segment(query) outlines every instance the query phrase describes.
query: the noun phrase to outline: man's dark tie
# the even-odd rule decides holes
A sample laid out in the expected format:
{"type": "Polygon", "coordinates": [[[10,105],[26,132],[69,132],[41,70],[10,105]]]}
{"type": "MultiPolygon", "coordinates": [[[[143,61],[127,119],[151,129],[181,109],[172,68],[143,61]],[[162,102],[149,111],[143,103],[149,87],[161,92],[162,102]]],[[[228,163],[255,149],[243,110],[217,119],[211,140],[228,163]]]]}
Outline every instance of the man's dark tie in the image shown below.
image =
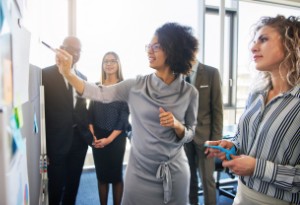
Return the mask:
{"type": "Polygon", "coordinates": [[[72,88],[71,84],[68,83],[68,91],[71,92],[72,92],[72,88]]]}
{"type": "Polygon", "coordinates": [[[185,79],[186,82],[191,83],[191,80],[189,75],[187,75],[185,79]]]}
{"type": "Polygon", "coordinates": [[[73,91],[72,87],[68,82],[68,90],[67,88],[68,92],[68,97],[69,99],[72,103],[73,105],[73,91]]]}

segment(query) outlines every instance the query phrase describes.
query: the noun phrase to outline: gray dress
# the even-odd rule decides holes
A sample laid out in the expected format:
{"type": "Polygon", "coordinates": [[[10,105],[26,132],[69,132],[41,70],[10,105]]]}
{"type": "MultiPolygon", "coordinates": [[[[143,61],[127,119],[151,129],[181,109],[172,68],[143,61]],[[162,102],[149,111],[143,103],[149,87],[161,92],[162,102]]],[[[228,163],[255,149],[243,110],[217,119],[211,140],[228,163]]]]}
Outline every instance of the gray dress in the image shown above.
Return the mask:
{"type": "Polygon", "coordinates": [[[126,171],[124,183],[123,205],[161,205],[165,204],[174,205],[184,205],[188,204],[188,200],[190,173],[186,156],[183,147],[184,143],[191,141],[193,138],[195,130],[198,106],[198,91],[190,84],[186,83],[180,74],[170,85],[166,84],[154,74],[143,76],[139,76],[135,79],[126,80],[112,86],[104,87],[98,87],[93,84],[85,83],[84,97],[105,102],[120,101],[124,101],[128,102],[132,121],[132,133],[130,157],[126,171]],[[159,107],[161,107],[166,111],[172,112],[176,119],[185,125],[185,133],[182,139],[178,138],[173,128],[161,126],[159,118],[159,107]]]}

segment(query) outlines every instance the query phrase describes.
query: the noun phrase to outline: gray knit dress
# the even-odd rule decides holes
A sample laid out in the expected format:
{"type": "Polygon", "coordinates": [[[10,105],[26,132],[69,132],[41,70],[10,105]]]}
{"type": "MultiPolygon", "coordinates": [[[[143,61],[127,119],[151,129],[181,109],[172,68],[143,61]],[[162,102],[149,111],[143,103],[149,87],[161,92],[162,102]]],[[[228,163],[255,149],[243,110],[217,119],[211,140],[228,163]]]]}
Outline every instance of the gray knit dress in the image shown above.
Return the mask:
{"type": "Polygon", "coordinates": [[[132,126],[132,134],[130,156],[124,179],[124,189],[122,205],[184,205],[188,204],[188,199],[190,175],[187,158],[184,151],[183,145],[193,139],[195,130],[198,106],[198,91],[190,84],[186,83],[180,74],[169,86],[154,74],[144,76],[139,76],[135,79],[126,80],[112,86],[104,87],[98,87],[93,84],[85,82],[85,88],[83,97],[104,102],[121,101],[125,101],[129,104],[132,126]],[[178,138],[173,128],[161,126],[159,118],[159,107],[161,107],[166,111],[172,112],[175,118],[185,126],[185,133],[182,139],[178,138]]]}

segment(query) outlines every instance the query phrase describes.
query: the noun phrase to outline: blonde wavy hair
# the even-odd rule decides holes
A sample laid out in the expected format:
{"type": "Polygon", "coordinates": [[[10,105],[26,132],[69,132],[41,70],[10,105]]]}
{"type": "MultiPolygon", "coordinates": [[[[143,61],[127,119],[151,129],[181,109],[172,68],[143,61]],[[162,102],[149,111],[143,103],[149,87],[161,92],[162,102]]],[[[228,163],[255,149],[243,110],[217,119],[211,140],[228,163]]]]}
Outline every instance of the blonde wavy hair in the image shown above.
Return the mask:
{"type": "MultiPolygon", "coordinates": [[[[261,17],[257,23],[255,29],[254,27],[253,40],[255,35],[262,27],[267,26],[271,27],[277,30],[280,34],[284,50],[285,56],[284,60],[280,64],[279,71],[283,71],[283,69],[287,69],[287,73],[286,76],[282,76],[288,83],[290,85],[293,87],[300,84],[300,17],[293,16],[285,17],[281,15],[277,15],[276,17],[261,17]]],[[[271,86],[271,78],[270,73],[261,71],[258,74],[256,81],[259,79],[259,83],[255,83],[257,85],[252,88],[252,90],[260,90],[266,88],[267,86],[271,86]]],[[[285,73],[284,71],[279,73],[285,73]]]]}

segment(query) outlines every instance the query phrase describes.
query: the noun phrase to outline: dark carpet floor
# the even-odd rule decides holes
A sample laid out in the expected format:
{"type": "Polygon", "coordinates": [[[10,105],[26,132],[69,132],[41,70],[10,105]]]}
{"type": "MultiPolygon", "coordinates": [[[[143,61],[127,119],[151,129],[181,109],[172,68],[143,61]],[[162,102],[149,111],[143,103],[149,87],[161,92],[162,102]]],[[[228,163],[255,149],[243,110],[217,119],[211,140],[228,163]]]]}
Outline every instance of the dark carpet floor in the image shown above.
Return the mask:
{"type": "MultiPolygon", "coordinates": [[[[80,186],[78,192],[76,203],[76,205],[100,205],[98,193],[97,180],[95,170],[91,169],[89,170],[84,170],[82,174],[80,182],[80,186]]],[[[218,194],[217,199],[217,205],[231,205],[233,201],[232,199],[223,195],[218,194]]],[[[108,205],[113,205],[112,196],[110,190],[108,205]]],[[[228,179],[228,175],[224,173],[221,174],[221,180],[222,178],[225,182],[227,177],[228,179]]],[[[203,204],[203,198],[201,194],[199,197],[199,203],[203,204]]],[[[234,185],[236,189],[236,183],[232,184],[234,185]]],[[[110,189],[111,191],[111,186],[110,189]]]]}

